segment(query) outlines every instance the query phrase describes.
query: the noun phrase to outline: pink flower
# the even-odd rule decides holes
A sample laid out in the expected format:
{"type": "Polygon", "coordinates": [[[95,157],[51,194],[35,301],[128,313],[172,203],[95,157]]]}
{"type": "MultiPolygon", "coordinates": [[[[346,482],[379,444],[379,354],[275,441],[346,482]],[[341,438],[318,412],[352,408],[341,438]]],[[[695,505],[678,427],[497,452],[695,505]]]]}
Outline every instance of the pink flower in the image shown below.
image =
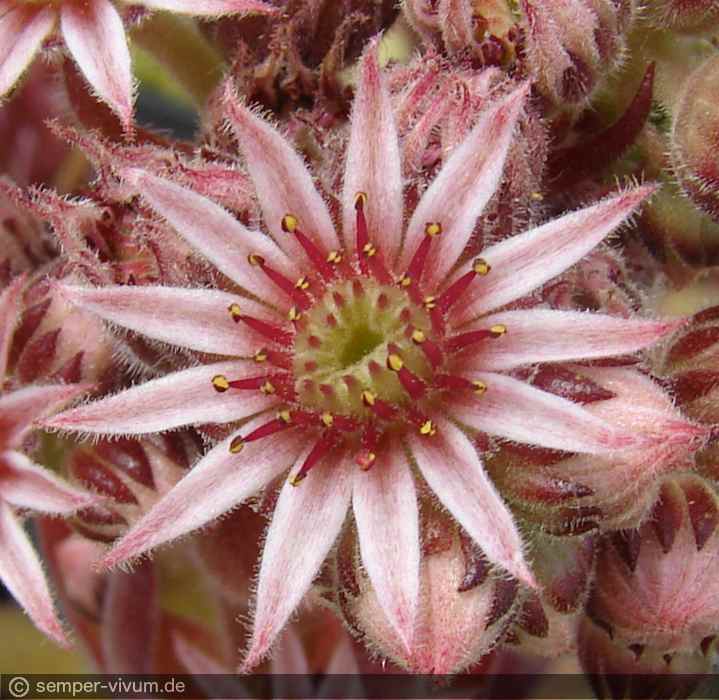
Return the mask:
{"type": "MultiPolygon", "coordinates": [[[[55,31],[57,22],[66,46],[95,93],[117,113],[125,128],[129,128],[132,120],[133,87],[130,54],[121,15],[110,0],[32,0],[0,0],[0,97],[8,93],[28,67],[46,39],[55,31]]],[[[137,3],[149,9],[164,10],[201,17],[214,17],[230,14],[274,12],[273,8],[260,0],[143,0],[137,3]]]]}
{"type": "Polygon", "coordinates": [[[18,511],[30,510],[53,515],[67,515],[97,502],[96,498],[66,484],[22,453],[20,449],[34,422],[49,415],[55,410],[87,391],[87,386],[81,385],[28,386],[11,392],[3,392],[10,343],[16,319],[24,278],[17,278],[0,296],[0,579],[43,632],[59,643],[68,644],[56,612],[41,564],[18,518],[18,511]]]}
{"type": "Polygon", "coordinates": [[[253,667],[265,654],[303,596],[334,543],[351,506],[357,526],[362,559],[381,609],[403,645],[411,649],[419,594],[420,553],[417,490],[422,478],[491,561],[531,587],[535,584],[514,519],[485,472],[472,437],[477,431],[555,449],[599,455],[633,445],[633,438],[574,403],[532,387],[507,373],[521,365],[630,353],[647,346],[677,327],[676,323],[542,309],[499,311],[573,265],[629,216],[654,189],[651,185],[629,190],[490,247],[475,261],[461,257],[481,212],[496,189],[527,92],[525,85],[488,106],[461,144],[451,153],[405,225],[401,155],[390,99],[377,65],[376,44],[364,54],[352,118],[341,203],[342,225],[339,230],[300,157],[274,127],[227,93],[226,108],[256,189],[266,231],[248,230],[216,203],[170,181],[134,168],[121,173],[150,207],[237,285],[237,292],[157,287],[60,288],[68,300],[114,323],[163,341],[220,357],[220,361],[180,371],[64,413],[45,423],[52,428],[98,434],[142,434],[191,424],[244,422],[241,428],[215,447],[115,545],[104,561],[111,567],[207,524],[291,471],[280,492],[266,539],[258,580],[253,633],[244,666],[253,667]]]}

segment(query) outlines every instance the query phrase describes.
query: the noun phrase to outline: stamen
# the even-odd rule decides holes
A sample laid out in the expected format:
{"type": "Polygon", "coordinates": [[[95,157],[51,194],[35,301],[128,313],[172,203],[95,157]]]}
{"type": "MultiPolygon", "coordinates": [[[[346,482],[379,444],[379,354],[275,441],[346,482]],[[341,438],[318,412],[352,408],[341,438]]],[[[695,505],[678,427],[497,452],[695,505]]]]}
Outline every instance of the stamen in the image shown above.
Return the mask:
{"type": "Polygon", "coordinates": [[[411,333],[411,339],[413,343],[420,346],[430,364],[435,368],[441,365],[443,358],[441,350],[438,345],[431,340],[427,338],[423,331],[414,328],[411,333]]]}
{"type": "Polygon", "coordinates": [[[356,247],[360,270],[363,275],[372,274],[378,281],[384,284],[390,284],[392,280],[384,264],[376,246],[370,241],[364,209],[367,203],[367,195],[363,192],[358,192],[355,198],[356,222],[356,247]]]}
{"type": "Polygon", "coordinates": [[[364,391],[362,394],[362,398],[363,404],[375,413],[380,419],[387,420],[391,420],[397,415],[397,409],[396,409],[388,403],[378,398],[377,395],[370,391],[364,391]]]}
{"type": "MultiPolygon", "coordinates": [[[[269,279],[290,297],[301,310],[306,310],[310,308],[312,304],[310,297],[304,292],[302,287],[292,281],[279,272],[267,265],[263,257],[253,253],[248,256],[248,261],[252,266],[260,268],[269,279]]],[[[299,278],[302,280],[306,278],[299,278]]]]}
{"type": "Polygon", "coordinates": [[[476,343],[486,339],[496,339],[501,337],[507,333],[507,327],[502,324],[496,324],[487,329],[482,329],[468,332],[451,337],[445,343],[445,349],[449,352],[456,352],[476,343]]]}
{"type": "Polygon", "coordinates": [[[315,268],[326,282],[331,281],[336,276],[333,268],[320,250],[299,228],[299,221],[294,215],[288,214],[283,217],[281,224],[283,230],[288,233],[293,234],[304,250],[307,256],[315,268]]]}
{"type": "Polygon", "coordinates": [[[236,323],[241,321],[262,335],[271,340],[282,345],[291,345],[294,335],[268,322],[243,314],[240,307],[236,302],[227,307],[233,319],[236,323]]]}
{"type": "Polygon", "coordinates": [[[336,444],[336,437],[331,433],[325,433],[314,446],[302,465],[296,474],[290,478],[290,484],[295,487],[299,485],[306,477],[309,472],[330,450],[336,444]]]}
{"type": "Polygon", "coordinates": [[[355,456],[355,463],[364,471],[369,470],[375,462],[378,449],[379,435],[374,425],[370,423],[363,432],[361,440],[361,445],[363,449],[355,456]]]}
{"type": "Polygon", "coordinates": [[[409,406],[407,410],[408,417],[411,422],[417,426],[419,434],[426,437],[431,437],[435,435],[437,431],[435,423],[413,407],[409,406]]]}
{"type": "Polygon", "coordinates": [[[403,361],[399,355],[391,352],[387,360],[387,367],[398,375],[399,381],[412,399],[417,400],[424,396],[426,388],[426,384],[418,377],[408,369],[404,365],[403,361]]]}
{"type": "Polygon", "coordinates": [[[218,393],[223,393],[227,391],[230,385],[227,379],[224,375],[215,375],[211,380],[212,385],[218,393]]]}
{"type": "Polygon", "coordinates": [[[229,389],[259,391],[267,396],[276,394],[290,400],[295,398],[294,388],[291,376],[282,374],[277,374],[273,375],[265,375],[230,381],[223,375],[215,375],[211,380],[212,385],[218,393],[223,393],[229,389]]]}
{"type": "Polygon", "coordinates": [[[425,227],[425,236],[416,251],[405,274],[401,277],[399,282],[401,286],[406,287],[419,284],[431,245],[432,239],[438,236],[442,233],[442,227],[440,223],[436,222],[428,222],[425,227]]]}
{"type": "Polygon", "coordinates": [[[447,389],[455,391],[471,391],[480,396],[486,393],[487,389],[487,384],[480,380],[471,381],[463,377],[452,375],[443,374],[435,376],[435,387],[443,389],[447,389]]]}
{"type": "Polygon", "coordinates": [[[294,427],[291,418],[289,411],[283,411],[278,414],[278,417],[260,426],[244,437],[235,438],[230,445],[230,452],[236,453],[239,452],[244,444],[259,440],[289,428],[294,427]],[[233,449],[238,440],[240,444],[238,449],[233,449]]]}
{"type": "Polygon", "coordinates": [[[460,299],[477,276],[483,276],[489,273],[491,268],[487,262],[481,258],[477,258],[473,263],[472,269],[466,273],[450,286],[438,299],[436,305],[438,312],[444,314],[460,299]]]}
{"type": "Polygon", "coordinates": [[[253,354],[253,359],[256,363],[261,364],[265,362],[282,369],[289,370],[292,368],[292,359],[290,355],[286,353],[274,350],[262,348],[253,354]]]}

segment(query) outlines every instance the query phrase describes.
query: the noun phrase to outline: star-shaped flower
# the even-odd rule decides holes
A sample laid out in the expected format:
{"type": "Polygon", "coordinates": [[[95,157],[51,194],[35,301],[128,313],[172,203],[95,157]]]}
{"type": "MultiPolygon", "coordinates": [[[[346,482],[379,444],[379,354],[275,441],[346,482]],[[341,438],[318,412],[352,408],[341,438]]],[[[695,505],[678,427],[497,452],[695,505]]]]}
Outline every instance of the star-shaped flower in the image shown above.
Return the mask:
{"type": "MultiPolygon", "coordinates": [[[[30,64],[44,42],[58,27],[67,48],[97,96],[111,107],[119,116],[125,128],[129,128],[132,119],[133,89],[130,55],[122,19],[115,5],[109,0],[0,0],[0,98],[12,88],[30,64]]],[[[144,0],[133,3],[154,10],[164,10],[199,17],[218,17],[223,15],[253,13],[272,13],[277,11],[262,0],[144,0]]]]}
{"type": "Polygon", "coordinates": [[[539,390],[511,376],[512,369],[538,362],[559,362],[635,352],[675,329],[678,323],[538,308],[505,308],[573,265],[630,215],[655,187],[637,187],[493,245],[473,260],[462,257],[480,213],[497,188],[527,92],[526,84],[489,104],[465,139],[450,155],[405,224],[401,150],[389,95],[378,66],[375,44],[362,57],[341,197],[342,223],[336,226],[302,159],[273,126],[227,93],[225,106],[254,184],[266,227],[251,231],[210,200],[148,171],[132,169],[120,173],[147,205],[238,286],[239,292],[158,287],[60,288],[70,301],[116,324],[166,342],[225,358],[164,376],[105,399],[64,412],[47,423],[52,428],[98,434],[141,434],[186,425],[243,421],[241,428],[215,447],[115,545],[104,561],[111,567],[205,525],[290,472],[281,489],[267,535],[258,579],[253,633],[245,663],[249,669],[261,660],[301,599],[333,545],[351,507],[357,527],[362,559],[382,610],[404,644],[411,648],[418,600],[420,547],[417,493],[427,486],[491,560],[530,587],[536,585],[513,517],[484,470],[473,436],[479,432],[569,452],[603,454],[635,444],[635,438],[569,401],[539,390]]]}
{"type": "Polygon", "coordinates": [[[18,516],[18,512],[31,511],[53,515],[67,515],[98,502],[95,497],[72,487],[27,457],[20,449],[34,422],[45,417],[87,391],[86,385],[60,385],[30,386],[7,392],[3,392],[10,343],[18,313],[19,299],[25,279],[17,278],[0,296],[0,578],[40,630],[59,643],[67,644],[66,637],[56,614],[42,566],[18,516]]]}

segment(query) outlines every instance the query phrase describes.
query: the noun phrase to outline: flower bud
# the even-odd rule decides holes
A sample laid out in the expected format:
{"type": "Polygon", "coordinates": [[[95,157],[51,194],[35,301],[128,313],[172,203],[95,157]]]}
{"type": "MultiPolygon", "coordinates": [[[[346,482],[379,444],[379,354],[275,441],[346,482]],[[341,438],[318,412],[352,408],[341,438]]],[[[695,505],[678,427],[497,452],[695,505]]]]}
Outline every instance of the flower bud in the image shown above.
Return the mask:
{"type": "Polygon", "coordinates": [[[715,97],[719,89],[719,56],[707,60],[692,72],[687,79],[676,104],[674,125],[671,137],[671,148],[672,164],[681,186],[693,203],[719,223],[719,165],[716,156],[719,145],[719,108],[715,97]]]}
{"type": "Polygon", "coordinates": [[[667,474],[692,468],[695,451],[708,439],[709,429],[686,418],[674,407],[671,398],[653,381],[637,371],[623,368],[577,367],[572,370],[552,367],[540,369],[535,376],[535,385],[584,404],[588,411],[636,437],[636,444],[610,456],[580,454],[568,456],[556,451],[505,445],[499,454],[488,461],[489,468],[503,494],[515,505],[523,516],[555,534],[578,534],[595,528],[614,529],[633,527],[641,523],[651,509],[662,480],[667,474]]]}
{"type": "Polygon", "coordinates": [[[343,612],[351,626],[363,635],[366,646],[413,673],[451,674],[470,668],[495,647],[516,612],[518,586],[516,581],[502,577],[494,572],[478,548],[443,516],[432,513],[425,524],[424,550],[420,570],[420,599],[415,632],[410,649],[402,642],[386,618],[364,571],[350,562],[358,560],[356,552],[345,552],[342,567],[347,573],[340,595],[343,600],[343,612]]]}
{"type": "Polygon", "coordinates": [[[93,444],[84,444],[73,447],[66,458],[65,469],[71,479],[80,483],[88,489],[107,497],[106,506],[81,510],[74,518],[74,524],[77,530],[90,539],[109,542],[121,535],[182,477],[190,464],[196,448],[189,433],[173,433],[140,441],[131,439],[103,440],[93,444]]]}
{"type": "Polygon", "coordinates": [[[719,8],[714,0],[650,0],[644,8],[648,20],[655,26],[660,28],[691,32],[710,32],[716,27],[719,20],[719,8]]]}

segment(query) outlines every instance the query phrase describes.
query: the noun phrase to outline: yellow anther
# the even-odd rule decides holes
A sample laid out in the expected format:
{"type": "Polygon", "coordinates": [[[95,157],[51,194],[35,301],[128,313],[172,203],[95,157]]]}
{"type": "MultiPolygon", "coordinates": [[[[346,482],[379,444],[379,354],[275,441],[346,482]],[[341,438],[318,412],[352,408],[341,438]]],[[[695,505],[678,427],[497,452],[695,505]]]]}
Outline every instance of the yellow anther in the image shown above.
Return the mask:
{"type": "Polygon", "coordinates": [[[507,327],[503,324],[495,324],[490,327],[490,333],[495,337],[500,337],[507,333],[507,327]]]}
{"type": "Polygon", "coordinates": [[[370,391],[366,390],[362,392],[362,400],[365,405],[370,406],[374,406],[376,398],[376,394],[370,391]]]}
{"type": "Polygon", "coordinates": [[[291,476],[289,480],[291,486],[296,487],[305,479],[306,475],[300,474],[296,474],[292,476],[291,476]]]}
{"type": "Polygon", "coordinates": [[[436,237],[442,233],[442,227],[440,223],[436,222],[428,222],[425,227],[425,234],[430,237],[436,237]]]}
{"type": "Polygon", "coordinates": [[[360,463],[360,468],[365,471],[369,470],[372,465],[376,460],[376,453],[370,452],[362,456],[360,463]]]}
{"type": "Polygon", "coordinates": [[[360,191],[355,195],[354,204],[355,208],[361,207],[365,207],[367,203],[367,193],[360,191]]]}
{"type": "Polygon", "coordinates": [[[334,420],[333,415],[329,412],[324,412],[321,416],[321,420],[323,424],[327,427],[332,427],[334,420]]]}
{"type": "Polygon", "coordinates": [[[342,256],[340,252],[341,251],[333,250],[328,255],[326,259],[327,262],[333,264],[339,264],[342,260],[342,256]]]}
{"type": "Polygon", "coordinates": [[[273,384],[268,380],[260,388],[260,390],[263,394],[268,395],[274,394],[276,390],[273,384]]]}
{"type": "Polygon", "coordinates": [[[227,308],[234,320],[237,320],[242,314],[241,307],[237,303],[233,303],[227,308]]]}
{"type": "Polygon", "coordinates": [[[262,363],[266,361],[268,357],[266,350],[260,349],[255,352],[253,358],[256,363],[262,363]]]}
{"type": "Polygon", "coordinates": [[[265,262],[263,257],[256,254],[252,253],[248,255],[248,261],[251,266],[262,266],[265,262]]]}
{"type": "Polygon", "coordinates": [[[292,423],[292,416],[290,410],[285,409],[277,413],[277,418],[288,424],[292,423]]]}
{"type": "Polygon", "coordinates": [[[480,380],[476,380],[472,382],[474,387],[474,392],[479,395],[483,395],[487,390],[487,384],[480,380]]]}
{"type": "Polygon", "coordinates": [[[371,257],[375,256],[377,252],[377,248],[373,244],[368,242],[363,247],[363,252],[367,257],[371,257]]]}
{"type": "Polygon", "coordinates": [[[211,381],[212,385],[215,389],[217,391],[221,393],[227,391],[229,388],[229,383],[227,379],[224,375],[215,375],[211,381]]]}
{"type": "Polygon", "coordinates": [[[473,265],[472,269],[477,275],[484,276],[488,274],[491,270],[491,266],[482,258],[478,258],[473,261],[473,265]]]}
{"type": "Polygon", "coordinates": [[[414,343],[420,344],[426,341],[426,336],[421,330],[417,329],[412,332],[411,338],[414,343]]]}
{"type": "Polygon", "coordinates": [[[541,192],[540,192],[534,191],[536,192],[532,192],[530,196],[533,201],[543,201],[544,197],[541,192]]]}
{"type": "Polygon", "coordinates": [[[306,276],[301,276],[295,284],[295,288],[302,290],[306,290],[310,287],[310,283],[306,276]]]}
{"type": "Polygon", "coordinates": [[[282,230],[289,233],[293,233],[296,229],[298,225],[298,219],[294,215],[288,214],[283,217],[281,224],[282,230]]]}
{"type": "Polygon", "coordinates": [[[403,368],[404,364],[402,359],[398,355],[394,354],[390,354],[387,359],[387,365],[389,369],[393,371],[398,372],[403,368]]]}
{"type": "Polygon", "coordinates": [[[288,313],[288,317],[290,321],[294,322],[299,320],[302,316],[301,312],[297,309],[298,308],[294,306],[292,307],[291,307],[288,313]]]}
{"type": "Polygon", "coordinates": [[[237,454],[241,452],[244,446],[244,444],[242,436],[236,436],[231,442],[229,448],[229,452],[233,454],[237,454]]]}
{"type": "Polygon", "coordinates": [[[399,278],[398,283],[401,287],[407,287],[411,285],[412,283],[411,277],[405,274],[404,274],[399,278]]]}
{"type": "Polygon", "coordinates": [[[430,310],[435,308],[436,306],[436,297],[434,296],[426,296],[423,301],[423,305],[426,309],[430,310]]]}
{"type": "Polygon", "coordinates": [[[426,420],[421,426],[419,430],[420,434],[424,436],[432,436],[436,434],[436,428],[434,424],[431,420],[426,420]]]}

